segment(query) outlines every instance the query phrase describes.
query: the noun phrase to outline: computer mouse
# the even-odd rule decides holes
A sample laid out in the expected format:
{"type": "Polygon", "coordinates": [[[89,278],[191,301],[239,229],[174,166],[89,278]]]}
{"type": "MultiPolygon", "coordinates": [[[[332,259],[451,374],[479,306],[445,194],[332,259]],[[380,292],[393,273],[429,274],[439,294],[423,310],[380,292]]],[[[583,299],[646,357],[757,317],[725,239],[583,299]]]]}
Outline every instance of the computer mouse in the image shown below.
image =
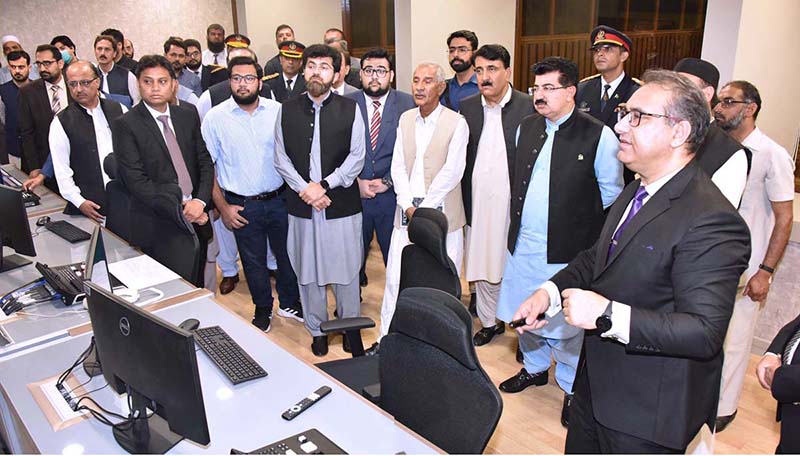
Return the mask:
{"type": "Polygon", "coordinates": [[[195,330],[199,327],[200,321],[194,318],[189,318],[182,322],[179,326],[182,329],[190,332],[195,330]]]}
{"type": "Polygon", "coordinates": [[[50,223],[52,219],[48,216],[42,216],[37,219],[36,224],[38,227],[44,226],[50,223]]]}
{"type": "Polygon", "coordinates": [[[123,287],[115,288],[113,291],[114,294],[124,299],[128,302],[132,304],[136,303],[139,298],[139,294],[137,290],[123,287]]]}

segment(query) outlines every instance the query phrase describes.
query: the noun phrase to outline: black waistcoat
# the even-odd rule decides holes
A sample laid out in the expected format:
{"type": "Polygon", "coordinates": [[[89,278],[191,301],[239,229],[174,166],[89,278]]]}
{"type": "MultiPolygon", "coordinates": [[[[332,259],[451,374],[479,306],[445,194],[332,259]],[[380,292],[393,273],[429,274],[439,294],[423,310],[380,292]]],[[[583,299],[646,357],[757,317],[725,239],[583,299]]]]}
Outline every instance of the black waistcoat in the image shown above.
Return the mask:
{"type": "MultiPolygon", "coordinates": [[[[357,105],[354,100],[332,94],[323,102],[319,117],[321,168],[323,179],[341,165],[350,153],[352,129],[357,105]]],[[[315,112],[311,100],[304,95],[284,101],[282,108],[281,124],[286,152],[298,173],[306,180],[310,182],[310,156],[314,130],[315,112]]],[[[346,188],[340,187],[330,189],[327,193],[332,202],[326,210],[326,219],[347,217],[361,212],[361,200],[357,184],[346,188]]],[[[287,206],[289,214],[299,217],[311,219],[312,207],[308,205],[294,192],[287,192],[287,206]]]]}
{"type": "MultiPolygon", "coordinates": [[[[99,212],[105,215],[106,203],[105,189],[93,121],[91,117],[84,108],[77,103],[72,103],[57,116],[69,140],[70,146],[70,166],[73,171],[73,178],[76,185],[80,188],[81,196],[100,205],[99,212]]],[[[109,125],[122,114],[121,104],[110,100],[100,99],[100,105],[109,125]]],[[[72,203],[68,203],[64,213],[75,215],[82,213],[72,203]]]]}
{"type": "Polygon", "coordinates": [[[749,174],[751,166],[752,154],[750,150],[746,148],[719,127],[716,122],[712,122],[709,127],[706,137],[703,144],[696,153],[696,158],[701,167],[706,173],[710,177],[739,150],[743,149],[747,157],[749,174]]]}
{"type": "Polygon", "coordinates": [[[18,129],[18,108],[19,89],[13,81],[8,81],[7,83],[0,85],[0,96],[5,106],[5,133],[6,149],[7,153],[16,157],[21,157],[22,153],[21,149],[20,136],[18,129]]]}
{"type": "MultiPolygon", "coordinates": [[[[554,139],[551,158],[548,215],[547,251],[548,263],[568,263],[580,252],[592,246],[599,236],[604,222],[604,215],[601,194],[594,170],[595,156],[604,124],[590,116],[575,109],[569,119],[559,126],[554,139]]],[[[539,153],[547,138],[545,118],[535,114],[522,119],[515,163],[515,176],[511,189],[511,214],[508,241],[508,249],[513,255],[520,228],[525,199],[533,168],[539,153]]]]}
{"type": "Polygon", "coordinates": [[[108,88],[104,87],[101,89],[108,93],[122,95],[132,97],[129,91],[128,80],[129,70],[122,67],[117,64],[116,63],[106,77],[108,84],[108,88]]]}

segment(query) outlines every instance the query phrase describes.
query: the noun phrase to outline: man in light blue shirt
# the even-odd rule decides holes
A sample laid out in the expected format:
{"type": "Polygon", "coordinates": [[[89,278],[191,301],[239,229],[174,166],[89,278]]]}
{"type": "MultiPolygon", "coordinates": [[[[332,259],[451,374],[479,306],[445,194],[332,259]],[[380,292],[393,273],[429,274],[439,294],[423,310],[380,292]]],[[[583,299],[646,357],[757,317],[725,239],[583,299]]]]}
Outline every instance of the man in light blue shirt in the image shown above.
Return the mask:
{"type": "Polygon", "coordinates": [[[216,168],[217,184],[214,188],[213,199],[225,225],[234,233],[248,284],[255,307],[254,325],[266,332],[270,329],[273,299],[267,266],[267,244],[268,240],[276,257],[278,268],[276,284],[280,302],[278,315],[303,321],[296,276],[290,263],[286,248],[288,224],[288,214],[284,197],[285,183],[274,166],[275,144],[275,128],[280,110],[280,103],[258,96],[262,83],[257,74],[256,63],[251,57],[234,57],[228,65],[232,97],[211,109],[202,122],[202,134],[216,168]]]}

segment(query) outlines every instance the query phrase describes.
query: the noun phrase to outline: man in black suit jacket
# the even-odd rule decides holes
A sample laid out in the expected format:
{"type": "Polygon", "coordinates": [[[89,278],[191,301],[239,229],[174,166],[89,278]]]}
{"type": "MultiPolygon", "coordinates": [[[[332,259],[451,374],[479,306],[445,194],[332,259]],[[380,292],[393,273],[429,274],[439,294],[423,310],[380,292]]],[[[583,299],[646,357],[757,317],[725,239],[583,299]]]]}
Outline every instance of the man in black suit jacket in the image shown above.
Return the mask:
{"type": "Polygon", "coordinates": [[[162,236],[158,226],[172,222],[181,228],[184,220],[193,224],[200,243],[200,266],[204,265],[207,241],[212,237],[207,212],[211,207],[211,194],[214,176],[213,164],[202,137],[199,117],[196,112],[182,106],[168,105],[175,77],[171,64],[162,56],[153,55],[141,57],[138,68],[138,81],[142,95],[142,102],[112,123],[113,142],[120,178],[132,195],[131,219],[137,221],[131,228],[131,242],[157,258],[157,252],[151,251],[157,236],[162,236]],[[177,207],[182,207],[182,221],[177,216],[177,207]]]}
{"type": "Polygon", "coordinates": [[[642,177],[629,185],[610,209],[598,241],[522,303],[514,318],[526,318],[526,330],[544,326],[548,320],[537,320],[537,315],[553,316],[563,310],[567,323],[586,330],[576,381],[566,445],[566,453],[682,453],[704,423],[714,427],[722,367],[722,346],[733,307],[739,277],[747,266],[750,253],[749,232],[743,220],[693,159],[708,129],[707,107],[702,94],[689,80],[672,72],[661,70],[645,73],[645,85],[629,99],[627,115],[615,126],[621,142],[618,158],[642,177]]]}
{"type": "Polygon", "coordinates": [[[282,103],[288,99],[296,97],[306,91],[306,86],[305,79],[302,73],[302,57],[305,46],[297,41],[286,41],[280,44],[280,49],[279,58],[281,69],[280,71],[272,74],[268,73],[264,74],[264,80],[271,89],[276,101],[282,103]]]}
{"type": "Polygon", "coordinates": [[[777,420],[781,422],[781,439],[776,450],[776,454],[795,454],[800,453],[800,436],[797,432],[800,426],[800,315],[780,330],[757,366],[757,377],[762,387],[771,390],[773,397],[778,401],[777,420]]]}

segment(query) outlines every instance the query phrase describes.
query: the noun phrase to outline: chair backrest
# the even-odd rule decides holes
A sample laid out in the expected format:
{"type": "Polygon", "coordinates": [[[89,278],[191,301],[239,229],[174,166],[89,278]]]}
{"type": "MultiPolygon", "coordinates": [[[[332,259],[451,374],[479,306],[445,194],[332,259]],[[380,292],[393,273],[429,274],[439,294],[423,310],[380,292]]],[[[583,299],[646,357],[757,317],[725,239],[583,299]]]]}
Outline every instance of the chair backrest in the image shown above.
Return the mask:
{"type": "Polygon", "coordinates": [[[117,165],[113,152],[104,159],[103,166],[104,171],[111,179],[106,186],[106,195],[107,201],[106,214],[106,228],[125,240],[130,243],[131,239],[131,219],[130,215],[131,207],[131,195],[117,175],[117,165]]]}
{"type": "Polygon", "coordinates": [[[426,288],[409,288],[401,292],[388,335],[381,339],[379,363],[381,390],[381,407],[401,422],[448,453],[465,454],[482,453],[494,431],[502,411],[502,399],[492,381],[481,367],[472,342],[472,323],[470,315],[459,300],[443,291],[426,288]]]}
{"type": "Polygon", "coordinates": [[[160,263],[173,271],[189,282],[197,286],[201,286],[200,247],[198,238],[192,225],[184,219],[180,207],[176,206],[172,219],[161,219],[157,228],[152,232],[160,234],[150,241],[152,241],[147,253],[160,263]]]}
{"type": "Polygon", "coordinates": [[[458,298],[461,298],[461,285],[456,267],[448,255],[446,242],[448,227],[446,216],[440,211],[430,208],[418,208],[414,213],[408,227],[409,240],[413,243],[403,248],[401,259],[400,290],[415,287],[433,288],[444,291],[458,298]]]}

